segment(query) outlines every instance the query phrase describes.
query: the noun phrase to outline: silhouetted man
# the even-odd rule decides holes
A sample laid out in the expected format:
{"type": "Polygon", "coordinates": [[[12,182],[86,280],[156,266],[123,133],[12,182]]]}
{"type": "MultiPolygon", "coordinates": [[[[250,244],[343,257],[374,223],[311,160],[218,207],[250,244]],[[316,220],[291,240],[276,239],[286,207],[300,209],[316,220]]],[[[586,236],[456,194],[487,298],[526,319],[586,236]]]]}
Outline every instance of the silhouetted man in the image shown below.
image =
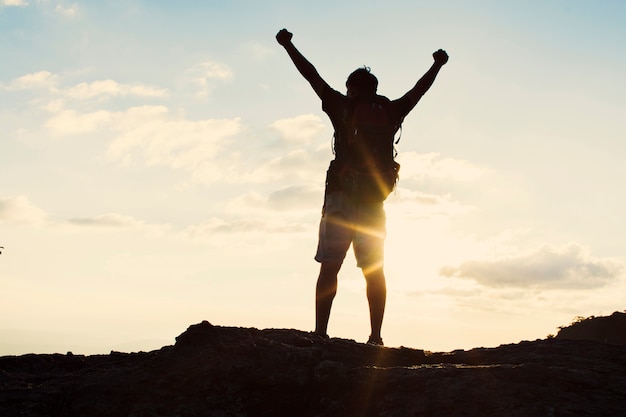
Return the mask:
{"type": "Polygon", "coordinates": [[[386,300],[386,283],[383,268],[383,250],[386,231],[386,221],[383,202],[396,183],[399,166],[393,160],[393,137],[403,120],[433,83],[440,69],[448,60],[448,55],[441,49],[433,53],[434,64],[404,96],[392,101],[376,94],[378,81],[368,68],[361,68],[351,73],[346,82],[347,94],[343,95],[330,87],[318,73],[314,66],[292,44],[292,34],[283,28],[276,36],[278,43],[283,46],[296,67],[322,101],[322,109],[329,117],[334,129],[334,146],[335,158],[328,169],[316,259],[321,265],[316,288],[316,322],[315,333],[326,338],[331,308],[337,289],[337,276],[348,249],[352,243],[358,267],[362,269],[366,282],[366,290],[370,314],[371,332],[368,343],[382,346],[381,330],[386,300]]]}

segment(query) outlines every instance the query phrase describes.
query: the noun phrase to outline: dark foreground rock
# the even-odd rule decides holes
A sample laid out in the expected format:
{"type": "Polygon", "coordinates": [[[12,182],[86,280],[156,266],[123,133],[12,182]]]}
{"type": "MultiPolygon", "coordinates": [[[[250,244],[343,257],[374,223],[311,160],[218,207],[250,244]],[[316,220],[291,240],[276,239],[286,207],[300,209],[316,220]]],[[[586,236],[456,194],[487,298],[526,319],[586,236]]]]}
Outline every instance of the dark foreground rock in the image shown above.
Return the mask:
{"type": "Polygon", "coordinates": [[[502,346],[444,353],[432,353],[406,348],[379,348],[341,339],[325,340],[304,332],[293,330],[220,327],[203,322],[192,326],[178,337],[175,345],[146,353],[112,353],[108,355],[28,355],[0,358],[0,416],[90,416],[221,416],[482,416],[626,416],[626,347],[587,340],[563,340],[555,338],[502,346]]]}

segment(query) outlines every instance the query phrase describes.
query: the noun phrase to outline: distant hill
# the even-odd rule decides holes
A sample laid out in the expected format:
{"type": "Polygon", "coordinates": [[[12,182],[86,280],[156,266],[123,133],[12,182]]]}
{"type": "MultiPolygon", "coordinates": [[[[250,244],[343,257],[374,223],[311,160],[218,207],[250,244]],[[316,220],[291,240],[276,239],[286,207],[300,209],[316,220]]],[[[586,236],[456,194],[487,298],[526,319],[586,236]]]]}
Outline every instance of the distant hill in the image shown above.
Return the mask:
{"type": "Polygon", "coordinates": [[[205,321],[190,327],[176,339],[175,345],[148,352],[85,356],[69,354],[6,356],[0,358],[0,417],[132,416],[136,417],[185,416],[218,417],[312,417],[505,416],[509,417],[626,416],[626,347],[586,340],[570,340],[562,336],[564,329],[554,338],[488,348],[435,353],[412,349],[375,347],[344,339],[323,339],[299,330],[220,327],[205,321]]]}

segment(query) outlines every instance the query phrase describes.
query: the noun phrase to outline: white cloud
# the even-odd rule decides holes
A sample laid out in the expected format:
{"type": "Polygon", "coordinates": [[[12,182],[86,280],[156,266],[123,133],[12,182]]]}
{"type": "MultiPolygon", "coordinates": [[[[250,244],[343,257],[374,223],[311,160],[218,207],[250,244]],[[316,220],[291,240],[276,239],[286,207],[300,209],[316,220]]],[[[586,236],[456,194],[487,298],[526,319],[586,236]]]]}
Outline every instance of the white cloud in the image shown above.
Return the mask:
{"type": "Polygon", "coordinates": [[[274,210],[278,210],[282,211],[289,210],[311,210],[313,207],[317,212],[322,201],[324,189],[320,187],[304,186],[297,185],[299,186],[290,186],[279,189],[269,194],[267,202],[269,207],[274,210]]]}
{"type": "Polygon", "coordinates": [[[397,204],[408,203],[412,203],[420,205],[431,206],[436,206],[442,204],[444,201],[444,197],[437,195],[425,193],[419,191],[415,191],[409,190],[402,188],[398,188],[392,195],[395,197],[393,201],[397,204]]]}
{"type": "MultiPolygon", "coordinates": [[[[54,10],[60,14],[67,17],[71,17],[75,16],[78,12],[78,6],[76,3],[66,6],[58,2],[54,10]]],[[[14,6],[25,7],[30,5],[29,1],[23,0],[0,0],[0,6],[10,7],[14,6]]],[[[37,4],[42,5],[49,3],[49,0],[37,0],[37,4]]]]}
{"type": "Polygon", "coordinates": [[[64,6],[61,4],[57,4],[55,11],[60,14],[66,17],[73,17],[77,15],[78,11],[78,6],[75,2],[74,4],[68,6],[64,6]]]}
{"type": "Polygon", "coordinates": [[[266,235],[271,235],[287,233],[309,232],[310,226],[306,224],[294,222],[284,221],[284,219],[277,219],[273,220],[264,218],[226,219],[214,217],[203,223],[188,227],[185,232],[189,237],[202,239],[205,238],[212,238],[217,234],[223,235],[259,233],[266,235]]]}
{"type": "Polygon", "coordinates": [[[45,212],[31,203],[29,199],[25,196],[18,196],[7,199],[0,199],[0,222],[17,223],[38,224],[44,221],[47,216],[45,212]]]}
{"type": "Polygon", "coordinates": [[[167,96],[167,89],[138,84],[121,84],[109,79],[105,80],[99,80],[89,83],[84,82],[68,89],[63,93],[70,98],[77,99],[91,99],[100,96],[127,96],[146,97],[161,98],[167,96]]]}
{"type": "Polygon", "coordinates": [[[61,110],[49,119],[43,126],[54,135],[59,136],[84,134],[93,132],[106,125],[115,117],[115,113],[109,111],[101,110],[93,112],[80,114],[74,110],[61,110]]]}
{"type": "Polygon", "coordinates": [[[105,214],[88,217],[78,217],[69,219],[64,226],[68,225],[74,228],[69,230],[75,231],[78,228],[102,231],[113,231],[132,230],[132,233],[139,232],[149,236],[162,236],[171,230],[171,225],[166,223],[159,224],[153,223],[148,223],[130,216],[117,213],[107,213],[105,214]]]}
{"type": "Polygon", "coordinates": [[[48,71],[40,71],[33,73],[29,73],[14,79],[7,85],[2,88],[9,90],[18,90],[41,89],[41,88],[53,90],[57,85],[59,77],[55,74],[48,71]]]}
{"type": "Polygon", "coordinates": [[[258,165],[255,169],[246,173],[242,180],[252,182],[257,182],[280,181],[286,180],[290,181],[305,182],[311,184],[323,184],[324,178],[328,163],[332,156],[329,146],[325,145],[314,149],[306,149],[300,148],[292,150],[284,151],[278,156],[258,165]]]}
{"type": "Polygon", "coordinates": [[[7,85],[0,85],[0,88],[7,90],[24,90],[47,89],[51,93],[75,100],[85,100],[103,97],[126,97],[163,98],[168,96],[168,89],[137,83],[125,84],[109,79],[80,83],[72,87],[64,88],[57,87],[61,77],[48,71],[43,70],[23,75],[14,79],[7,85]]]}
{"type": "Polygon", "coordinates": [[[242,130],[240,119],[221,119],[189,120],[180,115],[172,115],[166,106],[143,106],[133,107],[121,112],[102,110],[86,113],[80,113],[74,110],[61,110],[57,104],[48,107],[57,112],[43,125],[57,136],[93,133],[99,130],[112,132],[115,136],[108,148],[107,155],[112,160],[124,163],[140,163],[149,166],[167,166],[174,169],[181,169],[193,172],[198,176],[198,172],[213,175],[220,175],[220,170],[213,165],[208,167],[219,150],[225,146],[228,139],[242,130]]]}
{"type": "Polygon", "coordinates": [[[107,158],[125,165],[130,164],[138,164],[148,166],[163,166],[192,173],[193,182],[210,183],[221,180],[227,181],[242,177],[244,169],[236,166],[236,155],[229,153],[228,148],[231,139],[243,130],[240,118],[228,119],[189,120],[180,114],[171,114],[166,106],[144,106],[132,107],[124,111],[116,112],[101,110],[81,114],[75,110],[65,110],[56,102],[47,108],[56,112],[43,126],[56,136],[93,134],[99,131],[113,136],[106,153],[107,158]]]}
{"type": "Polygon", "coordinates": [[[178,116],[171,116],[167,108],[160,106],[144,106],[130,109],[120,115],[114,127],[121,132],[110,145],[107,154],[111,159],[127,163],[139,161],[149,166],[161,165],[176,169],[181,169],[194,172],[198,170],[220,176],[219,170],[210,169],[202,170],[211,164],[218,151],[224,147],[228,139],[240,132],[242,128],[240,119],[209,119],[194,121],[178,116]]]}
{"type": "Polygon", "coordinates": [[[466,214],[476,209],[473,206],[465,205],[452,199],[449,195],[440,195],[430,194],[418,191],[413,191],[399,186],[390,196],[388,201],[393,204],[394,210],[410,212],[421,216],[443,214],[448,216],[453,215],[466,214]]]}
{"type": "Polygon", "coordinates": [[[92,217],[74,218],[69,220],[70,223],[76,225],[81,226],[104,227],[111,227],[115,228],[126,227],[135,227],[142,226],[144,223],[129,216],[122,215],[117,213],[110,213],[92,217]]]}
{"type": "MultiPolygon", "coordinates": [[[[332,156],[327,139],[322,146],[316,146],[312,139],[326,128],[319,117],[311,114],[277,121],[266,130],[260,132],[268,141],[256,141],[254,151],[242,152],[240,141],[236,143],[231,139],[244,132],[240,118],[192,120],[187,119],[183,113],[173,113],[165,106],[148,105],[133,107],[120,111],[100,109],[86,111],[69,105],[75,100],[92,100],[101,98],[129,96],[164,98],[169,92],[165,89],[139,84],[122,84],[110,79],[81,83],[68,88],[58,88],[59,76],[46,71],[42,71],[17,78],[11,83],[10,88],[21,89],[47,86],[54,94],[43,108],[51,114],[42,126],[55,137],[99,134],[102,138],[111,137],[106,155],[111,160],[125,164],[140,164],[148,166],[163,166],[191,173],[191,183],[240,182],[262,183],[287,179],[306,184],[323,184],[323,177],[328,161],[332,156]],[[277,131],[288,140],[282,142],[276,140],[272,131],[277,131]],[[306,146],[312,144],[318,148],[306,146]]],[[[195,69],[202,69],[207,77],[228,78],[230,73],[227,68],[216,64],[205,63],[195,69]]]]}
{"type": "Polygon", "coordinates": [[[307,114],[303,115],[300,115],[293,118],[283,119],[276,121],[269,126],[276,130],[277,130],[286,141],[291,142],[306,144],[310,143],[314,137],[325,129],[325,125],[322,121],[319,116],[311,114],[307,114]]]}
{"type": "Polygon", "coordinates": [[[0,4],[0,5],[8,7],[15,6],[17,6],[24,7],[30,5],[24,0],[2,0],[0,4]]]}
{"type": "Polygon", "coordinates": [[[398,161],[401,165],[401,174],[402,178],[421,180],[425,178],[470,182],[478,179],[490,171],[485,168],[477,166],[467,161],[450,158],[443,158],[437,153],[420,154],[415,152],[401,152],[398,157],[398,161]]]}
{"type": "Polygon", "coordinates": [[[233,74],[231,70],[227,65],[220,63],[207,61],[197,64],[193,67],[188,70],[190,73],[199,75],[204,79],[229,79],[233,77],[233,74]]]}
{"type": "Polygon", "coordinates": [[[252,58],[257,61],[262,61],[271,56],[276,55],[276,48],[269,47],[268,45],[257,42],[249,42],[242,45],[242,49],[244,53],[252,58]]]}
{"type": "Polygon", "coordinates": [[[467,261],[456,267],[444,267],[441,271],[442,276],[472,279],[480,284],[490,287],[524,287],[546,289],[580,289],[600,287],[605,285],[617,278],[623,271],[623,265],[614,260],[593,258],[579,245],[572,244],[559,249],[549,245],[544,245],[532,252],[513,257],[507,257],[491,260],[467,261]]]}
{"type": "Polygon", "coordinates": [[[321,205],[324,191],[322,187],[314,187],[306,185],[295,185],[280,188],[271,192],[266,196],[256,192],[252,192],[246,193],[235,198],[225,205],[225,212],[232,214],[245,215],[253,212],[260,214],[282,212],[279,216],[284,217],[289,212],[296,214],[313,211],[319,212],[321,205]]]}
{"type": "Polygon", "coordinates": [[[194,93],[199,97],[203,97],[207,95],[213,86],[213,80],[228,80],[233,78],[233,71],[226,65],[221,63],[209,61],[207,61],[197,64],[185,71],[185,76],[192,85],[196,92],[194,93]]]}
{"type": "MultiPolygon", "coordinates": [[[[59,136],[93,134],[99,132],[112,136],[105,157],[124,165],[135,164],[150,166],[163,166],[173,169],[189,172],[193,183],[236,182],[265,182],[277,176],[283,178],[290,173],[271,173],[275,168],[270,167],[268,173],[251,172],[251,167],[259,166],[264,167],[261,156],[254,154],[246,154],[247,161],[240,161],[240,144],[231,139],[243,132],[243,126],[240,118],[190,120],[180,113],[172,114],[167,107],[151,105],[132,107],[124,111],[116,112],[105,110],[83,113],[73,110],[63,109],[64,103],[57,100],[49,104],[46,109],[54,113],[43,126],[54,135],[59,136]]],[[[311,160],[303,155],[301,163],[293,163],[301,167],[311,160]]]]}
{"type": "MultiPolygon", "coordinates": [[[[265,195],[255,191],[243,194],[226,203],[222,208],[223,214],[218,217],[213,217],[204,222],[192,225],[185,229],[184,234],[189,237],[196,239],[214,239],[216,235],[223,236],[219,239],[225,239],[229,236],[232,244],[239,245],[238,240],[245,235],[257,240],[260,233],[265,241],[279,235],[305,233],[314,235],[323,198],[323,190],[304,186],[294,186],[281,188],[265,195]]],[[[284,244],[284,238],[280,238],[284,244]]]]}

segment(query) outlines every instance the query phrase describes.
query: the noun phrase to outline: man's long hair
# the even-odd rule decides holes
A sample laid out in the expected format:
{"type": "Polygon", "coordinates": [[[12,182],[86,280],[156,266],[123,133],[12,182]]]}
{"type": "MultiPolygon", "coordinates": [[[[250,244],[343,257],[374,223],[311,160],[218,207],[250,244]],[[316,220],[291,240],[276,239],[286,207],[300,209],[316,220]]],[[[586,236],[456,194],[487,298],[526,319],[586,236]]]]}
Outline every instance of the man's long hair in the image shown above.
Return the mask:
{"type": "Polygon", "coordinates": [[[364,66],[352,72],[349,76],[346,82],[346,86],[350,86],[356,88],[357,90],[365,95],[372,95],[376,94],[378,84],[378,80],[371,72],[369,67],[364,66]]]}

